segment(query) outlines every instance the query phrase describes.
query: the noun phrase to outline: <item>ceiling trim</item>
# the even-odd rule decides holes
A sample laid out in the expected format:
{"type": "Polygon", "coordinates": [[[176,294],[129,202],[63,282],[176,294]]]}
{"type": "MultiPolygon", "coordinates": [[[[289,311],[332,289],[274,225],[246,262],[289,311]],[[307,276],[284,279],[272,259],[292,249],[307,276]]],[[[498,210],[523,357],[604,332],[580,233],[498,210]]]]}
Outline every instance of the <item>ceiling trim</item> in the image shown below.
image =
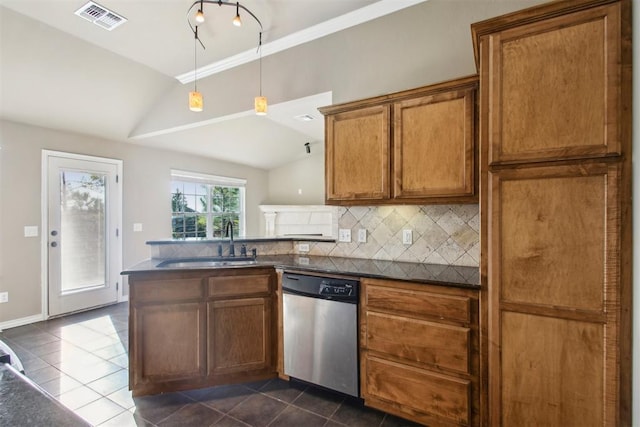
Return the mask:
{"type": "Polygon", "coordinates": [[[241,112],[227,115],[196,122],[180,125],[165,129],[149,132],[142,134],[130,134],[128,139],[135,140],[139,140],[162,135],[198,128],[198,127],[210,125],[238,118],[247,117],[245,116],[255,115],[254,109],[241,112]]]}
{"type": "MultiPolygon", "coordinates": [[[[430,0],[381,0],[375,3],[321,23],[262,45],[262,56],[268,56],[325,36],[397,11],[430,0]]],[[[251,49],[196,69],[199,78],[204,78],[255,60],[259,57],[256,49],[251,49]]],[[[192,70],[174,77],[183,84],[192,83],[196,73],[192,70]]]]}
{"type": "MultiPolygon", "coordinates": [[[[255,111],[252,109],[222,116],[211,118],[195,122],[149,132],[140,134],[131,133],[128,137],[131,140],[140,140],[168,134],[176,132],[185,131],[226,121],[255,115],[255,111]]],[[[312,100],[325,99],[330,100],[333,92],[329,91],[316,94],[290,101],[286,101],[269,106],[271,110],[282,108],[286,108],[290,105],[295,105],[301,102],[304,103],[312,100]]],[[[269,119],[268,115],[265,119],[269,119]]]]}

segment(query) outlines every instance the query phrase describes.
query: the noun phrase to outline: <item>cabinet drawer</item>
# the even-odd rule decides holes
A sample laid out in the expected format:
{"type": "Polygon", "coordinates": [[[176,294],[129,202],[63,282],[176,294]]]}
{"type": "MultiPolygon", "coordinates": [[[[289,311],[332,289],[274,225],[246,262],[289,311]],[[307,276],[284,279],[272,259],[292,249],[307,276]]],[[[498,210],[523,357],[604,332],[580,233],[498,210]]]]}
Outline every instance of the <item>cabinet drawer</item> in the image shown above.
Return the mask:
{"type": "Polygon", "coordinates": [[[199,278],[191,278],[189,279],[181,279],[153,281],[135,281],[133,286],[131,286],[132,300],[138,302],[159,302],[166,303],[189,300],[198,299],[202,298],[202,280],[199,278]]]}
{"type": "Polygon", "coordinates": [[[469,425],[470,417],[470,393],[471,385],[470,381],[447,376],[381,359],[365,355],[366,373],[363,394],[366,402],[368,398],[372,398],[391,403],[396,407],[412,416],[416,413],[434,417],[446,422],[458,425],[469,425]]]}
{"type": "Polygon", "coordinates": [[[365,305],[368,310],[376,309],[449,320],[465,323],[470,323],[470,298],[461,296],[445,295],[421,291],[401,289],[396,289],[382,286],[370,285],[366,285],[365,305]]]}
{"type": "Polygon", "coordinates": [[[426,321],[373,312],[366,312],[366,348],[416,362],[423,363],[464,373],[469,373],[469,350],[470,328],[447,325],[426,321]]]}
{"type": "Polygon", "coordinates": [[[246,295],[270,292],[270,275],[243,275],[239,276],[208,277],[208,297],[225,296],[235,296],[246,295]]]}

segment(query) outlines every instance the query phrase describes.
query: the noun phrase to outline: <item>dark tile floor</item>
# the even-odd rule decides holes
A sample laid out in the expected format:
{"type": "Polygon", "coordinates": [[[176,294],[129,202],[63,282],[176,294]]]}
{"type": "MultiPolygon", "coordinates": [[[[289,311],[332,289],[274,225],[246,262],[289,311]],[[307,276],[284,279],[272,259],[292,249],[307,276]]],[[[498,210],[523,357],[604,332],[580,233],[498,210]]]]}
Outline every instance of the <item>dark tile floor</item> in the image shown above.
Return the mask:
{"type": "Polygon", "coordinates": [[[108,307],[6,330],[0,333],[0,338],[14,350],[22,362],[27,376],[69,408],[95,426],[137,426],[298,427],[333,427],[348,426],[377,427],[412,427],[417,425],[387,414],[369,409],[342,397],[298,384],[293,384],[277,379],[247,384],[223,386],[143,397],[133,398],[128,388],[128,304],[122,303],[108,307]]]}

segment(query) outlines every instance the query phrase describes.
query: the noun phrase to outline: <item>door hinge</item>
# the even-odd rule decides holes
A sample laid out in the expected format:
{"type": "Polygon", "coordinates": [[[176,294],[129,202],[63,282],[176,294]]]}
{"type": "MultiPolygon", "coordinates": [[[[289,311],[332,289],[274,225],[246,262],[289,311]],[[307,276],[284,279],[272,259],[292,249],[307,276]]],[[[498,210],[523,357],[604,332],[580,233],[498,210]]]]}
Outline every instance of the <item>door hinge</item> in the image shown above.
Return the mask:
{"type": "Polygon", "coordinates": [[[119,230],[120,229],[116,228],[115,233],[116,237],[119,237],[119,230]]]}
{"type": "Polygon", "coordinates": [[[119,290],[119,282],[116,282],[116,290],[119,290]]]}
{"type": "Polygon", "coordinates": [[[115,182],[118,183],[119,181],[119,176],[117,173],[115,176],[115,182]]]}

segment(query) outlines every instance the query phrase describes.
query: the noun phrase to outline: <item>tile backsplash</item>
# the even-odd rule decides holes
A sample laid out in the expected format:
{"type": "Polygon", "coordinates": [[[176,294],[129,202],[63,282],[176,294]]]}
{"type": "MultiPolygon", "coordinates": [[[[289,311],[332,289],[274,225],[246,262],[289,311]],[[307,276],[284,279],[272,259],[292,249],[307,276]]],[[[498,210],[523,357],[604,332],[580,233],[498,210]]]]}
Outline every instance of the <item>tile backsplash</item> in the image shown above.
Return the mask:
{"type": "MultiPolygon", "coordinates": [[[[479,206],[475,205],[434,205],[422,206],[406,205],[366,207],[334,207],[335,237],[339,229],[351,229],[351,243],[339,242],[334,243],[322,242],[310,243],[309,255],[322,255],[439,264],[478,267],[480,258],[479,235],[479,206]],[[402,241],[402,233],[406,228],[412,231],[412,245],[405,245],[402,241]],[[367,229],[367,240],[364,244],[357,242],[359,229],[367,229]]],[[[297,245],[294,245],[293,252],[298,253],[297,245]]]]}
{"type": "MultiPolygon", "coordinates": [[[[397,205],[393,206],[349,207],[309,206],[306,213],[302,206],[284,208],[293,216],[297,234],[316,234],[318,224],[331,229],[330,235],[337,237],[339,229],[351,229],[351,243],[341,242],[279,241],[252,242],[247,245],[249,249],[256,247],[258,255],[301,254],[400,261],[433,264],[478,267],[480,256],[479,233],[479,205],[397,205]],[[406,229],[412,230],[412,245],[402,244],[402,232],[406,229]],[[367,236],[366,242],[358,242],[358,232],[365,228],[367,236]],[[309,252],[299,252],[299,243],[309,244],[309,252]],[[327,209],[330,213],[330,221],[324,216],[327,209]]],[[[178,242],[174,244],[151,245],[151,258],[195,257],[212,256],[217,255],[217,243],[195,242],[185,245],[178,242]]],[[[223,243],[223,251],[228,254],[228,244],[223,243]]],[[[269,220],[270,211],[265,211],[265,220],[269,220]]],[[[276,219],[276,229],[283,230],[279,224],[276,219]]]]}

